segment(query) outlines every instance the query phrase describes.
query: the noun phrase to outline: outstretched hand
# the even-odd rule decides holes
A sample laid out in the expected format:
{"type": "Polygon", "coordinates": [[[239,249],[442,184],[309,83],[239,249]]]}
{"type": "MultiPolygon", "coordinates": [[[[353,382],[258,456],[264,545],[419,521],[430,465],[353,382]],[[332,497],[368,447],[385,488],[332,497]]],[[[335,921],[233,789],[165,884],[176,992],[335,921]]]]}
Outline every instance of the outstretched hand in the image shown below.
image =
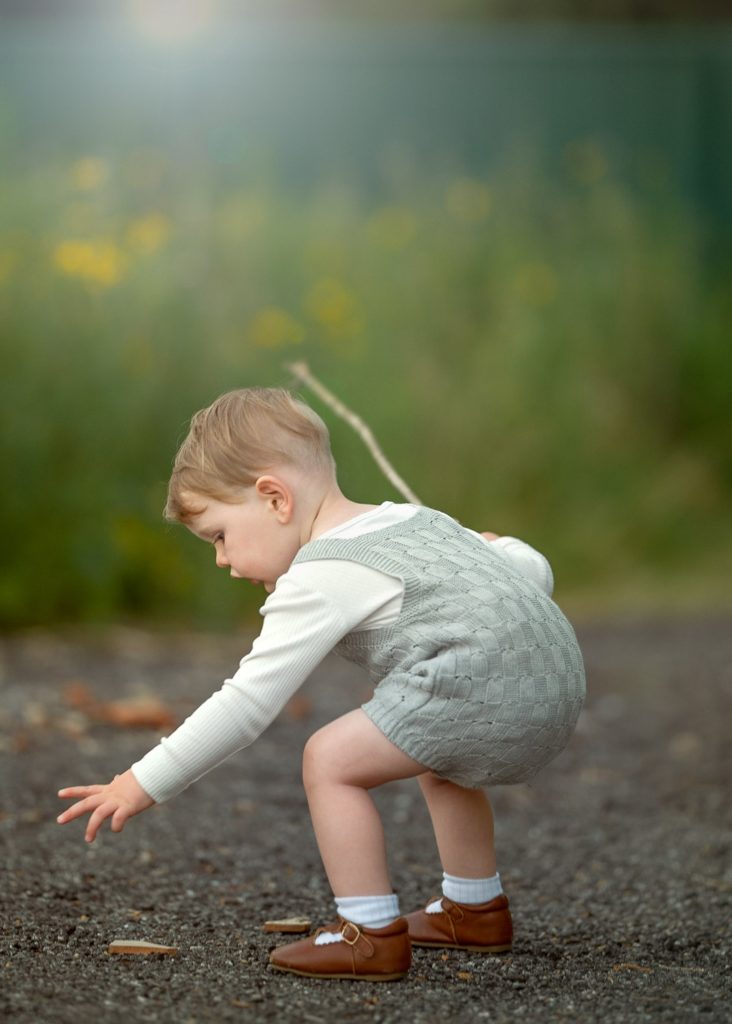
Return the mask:
{"type": "Polygon", "coordinates": [[[58,791],[59,798],[82,798],[57,817],[57,823],[63,824],[89,813],[85,836],[86,842],[93,842],[101,825],[107,818],[111,817],[111,832],[121,832],[127,819],[152,806],[156,802],[141,788],[130,769],[121,775],[117,775],[108,785],[95,785],[64,788],[58,791]]]}

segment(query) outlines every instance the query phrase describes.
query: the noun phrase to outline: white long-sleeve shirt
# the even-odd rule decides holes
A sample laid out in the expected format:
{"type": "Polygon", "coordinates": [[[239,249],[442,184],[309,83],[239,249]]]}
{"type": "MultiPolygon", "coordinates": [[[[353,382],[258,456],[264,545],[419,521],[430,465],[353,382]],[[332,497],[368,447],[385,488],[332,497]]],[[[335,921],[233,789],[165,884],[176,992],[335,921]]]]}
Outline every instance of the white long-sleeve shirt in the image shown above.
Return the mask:
{"type": "MultiPolygon", "coordinates": [[[[171,734],[130,769],[144,790],[158,803],[171,798],[234,753],[250,744],[262,733],[313,670],[347,633],[385,627],[397,621],[405,591],[401,579],[349,560],[325,559],[296,563],[282,576],[260,610],[264,620],[261,632],[233,675],[171,734]]],[[[476,534],[551,596],[554,578],[548,561],[539,552],[514,537],[503,537],[490,542],[476,534]]],[[[419,506],[387,502],[324,533],[320,538],[351,538],[398,523],[413,516],[419,506]]]]}

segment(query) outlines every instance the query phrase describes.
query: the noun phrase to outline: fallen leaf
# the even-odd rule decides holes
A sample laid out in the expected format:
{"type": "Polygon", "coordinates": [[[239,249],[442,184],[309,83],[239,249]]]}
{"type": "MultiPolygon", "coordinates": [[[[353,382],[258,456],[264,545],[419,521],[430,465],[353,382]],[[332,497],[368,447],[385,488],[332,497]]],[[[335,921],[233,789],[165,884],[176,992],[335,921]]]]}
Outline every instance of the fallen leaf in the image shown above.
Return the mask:
{"type": "Polygon", "coordinates": [[[467,981],[471,980],[473,976],[471,972],[463,971],[458,971],[456,976],[462,980],[467,981]]]}
{"type": "Polygon", "coordinates": [[[144,941],[136,940],[114,940],[108,947],[107,952],[110,954],[152,954],[177,955],[179,950],[175,947],[170,947],[144,941]]]}
{"type": "Polygon", "coordinates": [[[148,728],[159,729],[172,728],[177,723],[170,707],[153,695],[144,695],[106,702],[97,701],[88,685],[80,681],[74,681],[64,687],[63,693],[65,702],[91,719],[124,728],[148,728]]]}
{"type": "Polygon", "coordinates": [[[267,932],[294,933],[301,933],[308,932],[311,928],[311,923],[309,919],[301,917],[295,917],[283,919],[265,921],[263,925],[263,930],[267,932]]]}
{"type": "Polygon", "coordinates": [[[98,704],[91,715],[101,721],[124,728],[150,728],[157,729],[170,728],[175,724],[175,720],[169,708],[161,701],[153,697],[141,697],[98,704]]]}

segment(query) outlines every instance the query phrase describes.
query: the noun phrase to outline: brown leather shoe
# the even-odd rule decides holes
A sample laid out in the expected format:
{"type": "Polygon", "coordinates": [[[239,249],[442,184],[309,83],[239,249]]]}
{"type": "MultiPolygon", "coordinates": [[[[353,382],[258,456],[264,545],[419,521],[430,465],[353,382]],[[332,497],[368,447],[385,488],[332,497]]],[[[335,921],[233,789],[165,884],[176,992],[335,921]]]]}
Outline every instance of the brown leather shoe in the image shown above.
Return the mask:
{"type": "Polygon", "coordinates": [[[513,928],[507,897],[502,894],[488,902],[480,904],[456,903],[443,896],[441,900],[441,910],[431,913],[421,910],[406,916],[412,946],[459,948],[475,952],[496,953],[508,951],[512,948],[513,928]]]}
{"type": "Polygon", "coordinates": [[[397,980],[405,976],[411,964],[411,948],[406,919],[402,917],[384,928],[373,929],[339,918],[335,924],[321,928],[308,938],[278,947],[270,953],[270,964],[276,969],[310,977],[379,981],[397,980]],[[342,940],[316,945],[315,938],[323,932],[341,933],[342,940]]]}

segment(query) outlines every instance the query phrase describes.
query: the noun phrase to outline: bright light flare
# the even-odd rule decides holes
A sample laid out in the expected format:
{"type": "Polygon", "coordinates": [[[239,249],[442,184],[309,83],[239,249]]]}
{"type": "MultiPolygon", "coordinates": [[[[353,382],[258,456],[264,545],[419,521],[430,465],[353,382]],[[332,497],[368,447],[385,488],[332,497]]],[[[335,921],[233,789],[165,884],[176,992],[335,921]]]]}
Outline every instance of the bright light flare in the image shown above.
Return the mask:
{"type": "Polygon", "coordinates": [[[165,45],[179,45],[188,43],[204,32],[210,24],[215,13],[216,0],[131,0],[131,12],[133,21],[143,34],[165,45]]]}

